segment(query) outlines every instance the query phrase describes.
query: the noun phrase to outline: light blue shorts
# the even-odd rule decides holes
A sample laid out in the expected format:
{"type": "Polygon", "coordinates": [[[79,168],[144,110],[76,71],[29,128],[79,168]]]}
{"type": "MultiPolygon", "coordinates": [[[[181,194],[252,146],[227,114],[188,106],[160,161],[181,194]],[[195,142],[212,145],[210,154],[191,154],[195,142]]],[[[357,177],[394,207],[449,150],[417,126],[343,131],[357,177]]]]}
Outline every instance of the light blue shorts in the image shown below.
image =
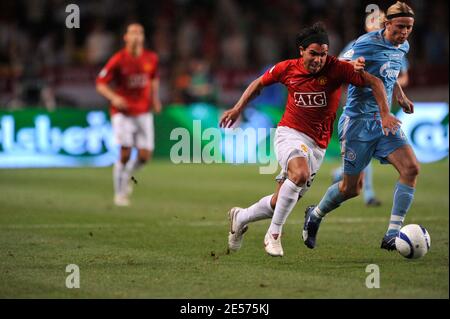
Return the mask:
{"type": "Polygon", "coordinates": [[[341,151],[344,161],[344,173],[350,175],[355,175],[360,173],[370,162],[373,157],[377,159],[383,164],[389,164],[387,157],[398,148],[409,144],[404,133],[400,128],[395,135],[390,133],[386,137],[383,133],[380,119],[373,114],[356,118],[351,118],[344,114],[340,118],[338,128],[339,138],[341,145],[341,151]]]}

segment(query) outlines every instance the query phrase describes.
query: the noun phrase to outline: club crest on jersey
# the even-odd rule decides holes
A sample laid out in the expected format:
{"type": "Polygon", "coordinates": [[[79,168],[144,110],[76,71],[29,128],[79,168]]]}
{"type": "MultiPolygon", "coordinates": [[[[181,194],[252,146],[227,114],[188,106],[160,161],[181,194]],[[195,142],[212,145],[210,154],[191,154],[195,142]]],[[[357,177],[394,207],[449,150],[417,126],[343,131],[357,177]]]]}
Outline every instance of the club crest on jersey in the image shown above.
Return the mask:
{"type": "Polygon", "coordinates": [[[327,80],[328,81],[326,76],[320,76],[317,80],[320,86],[321,85],[323,86],[327,84],[327,80]]]}
{"type": "Polygon", "coordinates": [[[107,69],[103,68],[100,72],[98,76],[101,78],[105,77],[107,74],[107,69]]]}
{"type": "Polygon", "coordinates": [[[152,65],[149,63],[147,63],[143,65],[143,68],[145,72],[150,72],[152,69],[152,65]]]}
{"type": "Polygon", "coordinates": [[[325,92],[321,91],[323,92],[295,92],[294,94],[294,98],[296,106],[303,107],[324,107],[327,105],[326,96],[325,92]]]}
{"type": "Polygon", "coordinates": [[[347,149],[344,154],[344,158],[349,161],[355,161],[356,159],[356,154],[353,150],[349,149],[347,149]]]}
{"type": "Polygon", "coordinates": [[[352,59],[352,58],[354,54],[354,50],[353,49],[349,49],[351,50],[346,51],[342,57],[344,59],[349,60],[347,59],[352,59]]]}
{"type": "Polygon", "coordinates": [[[300,148],[304,153],[308,153],[308,148],[305,144],[301,144],[300,147],[300,148]]]}

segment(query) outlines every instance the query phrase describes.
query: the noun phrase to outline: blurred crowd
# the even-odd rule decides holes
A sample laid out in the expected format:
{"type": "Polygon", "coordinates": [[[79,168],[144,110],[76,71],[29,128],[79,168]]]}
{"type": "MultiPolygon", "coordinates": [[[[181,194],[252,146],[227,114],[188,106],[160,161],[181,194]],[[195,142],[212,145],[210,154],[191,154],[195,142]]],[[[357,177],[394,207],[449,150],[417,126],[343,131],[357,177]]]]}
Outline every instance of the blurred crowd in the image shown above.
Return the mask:
{"type": "MultiPolygon", "coordinates": [[[[299,56],[294,39],[301,28],[319,20],[325,22],[330,36],[330,54],[337,55],[347,43],[363,33],[365,9],[368,4],[376,3],[384,10],[395,1],[319,0],[261,0],[257,1],[217,0],[181,0],[147,1],[102,0],[94,1],[30,0],[7,0],[0,2],[0,107],[17,108],[26,105],[44,105],[51,110],[57,106],[97,107],[106,104],[95,92],[94,81],[97,72],[113,53],[123,46],[122,37],[126,23],[137,21],[145,26],[147,47],[157,52],[160,58],[161,94],[164,103],[176,103],[207,102],[222,106],[228,106],[236,101],[248,83],[275,62],[299,56]],[[76,3],[80,9],[80,29],[66,29],[65,21],[67,16],[66,7],[70,3],[76,3]]],[[[410,40],[411,46],[409,61],[412,74],[411,85],[448,85],[449,40],[448,35],[448,3],[444,0],[429,1],[421,0],[405,1],[412,6],[416,13],[416,24],[410,40]]]]}

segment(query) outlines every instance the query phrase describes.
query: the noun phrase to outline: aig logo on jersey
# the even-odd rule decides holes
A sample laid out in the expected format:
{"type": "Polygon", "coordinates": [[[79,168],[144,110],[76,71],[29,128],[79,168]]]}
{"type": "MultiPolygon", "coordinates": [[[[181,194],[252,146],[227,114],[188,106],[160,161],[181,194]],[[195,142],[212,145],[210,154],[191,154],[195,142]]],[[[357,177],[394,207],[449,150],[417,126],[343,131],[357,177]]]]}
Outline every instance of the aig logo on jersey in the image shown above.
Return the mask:
{"type": "Polygon", "coordinates": [[[294,95],[295,104],[300,107],[325,107],[327,104],[325,92],[313,92],[307,93],[299,92],[295,92],[294,95]]]}

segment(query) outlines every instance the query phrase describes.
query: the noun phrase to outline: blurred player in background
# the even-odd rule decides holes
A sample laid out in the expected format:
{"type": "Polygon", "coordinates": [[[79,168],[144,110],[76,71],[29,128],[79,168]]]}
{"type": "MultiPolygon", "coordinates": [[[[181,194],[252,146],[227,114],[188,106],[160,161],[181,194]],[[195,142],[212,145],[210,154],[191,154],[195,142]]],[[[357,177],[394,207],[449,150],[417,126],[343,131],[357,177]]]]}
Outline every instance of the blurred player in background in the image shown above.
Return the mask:
{"type": "MultiPolygon", "coordinates": [[[[372,161],[363,171],[363,195],[365,204],[370,207],[381,206],[381,201],[376,197],[373,185],[373,174],[372,161]]],[[[367,15],[365,22],[365,29],[366,33],[376,31],[384,28],[385,18],[385,13],[379,9],[378,12],[373,12],[367,15]]],[[[409,63],[405,55],[402,62],[402,68],[397,80],[398,84],[403,88],[407,86],[409,81],[408,70],[409,63]]],[[[339,167],[332,172],[333,180],[332,184],[339,182],[343,176],[343,167],[339,167]]],[[[340,54],[339,58],[344,60],[343,55],[350,50],[356,40],[353,40],[347,44],[340,54]]]]}
{"type": "Polygon", "coordinates": [[[135,171],[141,167],[151,158],[154,147],[154,128],[152,112],[160,113],[162,107],[159,95],[158,56],[152,51],[144,49],[145,36],[143,25],[136,23],[128,24],[124,37],[125,47],[113,56],[99,74],[96,81],[96,87],[98,92],[110,101],[110,109],[114,134],[116,141],[120,146],[120,157],[113,167],[114,194],[114,203],[118,206],[129,206],[129,198],[132,188],[130,179],[135,171]],[[137,148],[137,160],[130,160],[131,152],[133,147],[137,148]]]}
{"type": "MultiPolygon", "coordinates": [[[[282,228],[298,200],[302,197],[309,188],[321,164],[331,137],[341,92],[341,85],[347,83],[357,86],[370,86],[381,109],[388,109],[386,93],[381,80],[349,63],[328,55],[328,35],[322,24],[317,24],[301,31],[297,39],[297,47],[299,48],[300,58],[288,60],[278,63],[250,84],[234,107],[223,114],[220,121],[220,127],[230,127],[236,121],[243,109],[264,87],[278,82],[284,84],[288,90],[286,109],[276,131],[274,144],[276,156],[282,170],[276,193],[264,197],[252,206],[245,208],[234,207],[228,213],[230,221],[230,230],[228,238],[229,249],[235,251],[240,249],[244,233],[248,228],[248,223],[264,219],[273,218],[264,239],[265,251],[272,256],[283,256],[284,252],[281,243],[282,228]]],[[[387,112],[383,118],[383,126],[393,129],[399,121],[387,112]]]]}
{"type": "MultiPolygon", "coordinates": [[[[369,88],[361,88],[349,85],[347,101],[342,115],[339,121],[339,137],[344,158],[344,175],[343,180],[330,186],[318,206],[311,206],[306,209],[303,237],[306,247],[315,248],[317,232],[321,221],[326,214],[340,206],[344,201],[358,195],[361,191],[363,170],[369,164],[372,157],[379,159],[382,164],[392,164],[400,174],[399,179],[395,186],[393,204],[389,226],[382,240],[381,248],[389,250],[395,250],[395,238],[413,201],[419,166],[415,155],[402,130],[398,126],[394,130],[386,131],[380,121],[385,116],[383,112],[390,113],[389,109],[379,111],[375,100],[369,88]]],[[[401,88],[397,83],[397,78],[401,70],[403,58],[409,52],[409,44],[407,39],[411,32],[414,24],[414,12],[409,6],[400,1],[388,8],[384,29],[365,34],[358,39],[349,51],[344,54],[344,58],[352,59],[364,57],[366,61],[366,68],[368,72],[381,78],[388,94],[390,104],[394,95],[405,113],[413,113],[413,104],[404,94],[401,88]]]]}

